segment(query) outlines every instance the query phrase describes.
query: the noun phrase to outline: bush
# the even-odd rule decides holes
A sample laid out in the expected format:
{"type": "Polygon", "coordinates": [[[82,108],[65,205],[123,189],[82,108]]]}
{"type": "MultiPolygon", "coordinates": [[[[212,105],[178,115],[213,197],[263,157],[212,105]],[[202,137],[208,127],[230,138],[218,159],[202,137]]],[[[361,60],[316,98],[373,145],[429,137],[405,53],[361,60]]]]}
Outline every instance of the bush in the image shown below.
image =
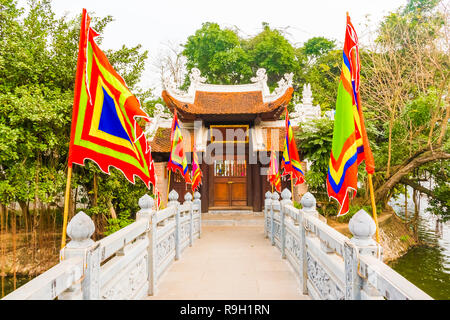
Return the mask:
{"type": "MultiPolygon", "coordinates": [[[[348,213],[344,215],[337,218],[337,221],[341,223],[348,223],[349,221],[353,216],[355,214],[360,210],[363,209],[372,217],[372,207],[369,205],[364,206],[356,205],[351,205],[350,204],[348,213]]],[[[377,206],[377,216],[380,214],[381,210],[381,205],[379,206],[377,206]]]]}

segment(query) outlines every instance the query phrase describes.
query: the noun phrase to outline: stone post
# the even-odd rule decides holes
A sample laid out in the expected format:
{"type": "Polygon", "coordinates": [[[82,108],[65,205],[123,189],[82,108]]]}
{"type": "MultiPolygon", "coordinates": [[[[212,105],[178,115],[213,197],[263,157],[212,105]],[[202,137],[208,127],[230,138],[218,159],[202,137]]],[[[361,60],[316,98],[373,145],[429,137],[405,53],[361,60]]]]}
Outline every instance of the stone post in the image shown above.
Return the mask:
{"type": "Polygon", "coordinates": [[[319,216],[316,210],[316,199],[311,193],[307,192],[303,196],[301,200],[302,209],[299,212],[298,219],[299,217],[299,228],[300,250],[300,254],[301,258],[299,271],[300,285],[303,294],[308,294],[307,285],[307,278],[308,280],[307,271],[307,254],[306,237],[305,220],[307,215],[319,216]]]}
{"type": "Polygon", "coordinates": [[[303,196],[300,203],[301,203],[303,212],[314,216],[314,217],[318,218],[318,213],[316,209],[316,200],[314,196],[309,192],[306,192],[303,196]]]}
{"type": "Polygon", "coordinates": [[[264,232],[265,238],[268,238],[268,234],[269,232],[268,228],[269,222],[269,212],[271,204],[271,195],[272,195],[270,191],[268,191],[265,193],[264,212],[264,232]]]}
{"type": "Polygon", "coordinates": [[[281,196],[282,197],[281,204],[280,212],[281,218],[281,256],[284,260],[286,257],[285,251],[286,239],[286,225],[285,227],[286,211],[285,206],[287,205],[291,205],[293,204],[291,200],[291,192],[286,188],[282,191],[281,196]]]}
{"type": "Polygon", "coordinates": [[[202,218],[201,201],[201,195],[197,190],[194,194],[194,199],[193,204],[197,206],[199,215],[199,238],[201,237],[202,227],[202,223],[201,216],[202,218]]]}
{"type": "Polygon", "coordinates": [[[173,208],[174,211],[175,209],[175,223],[176,221],[175,228],[175,260],[179,260],[180,256],[180,214],[178,198],[179,196],[177,192],[173,189],[169,194],[169,199],[168,208],[174,207],[173,208]]]}
{"type": "Polygon", "coordinates": [[[67,234],[71,241],[60,251],[60,261],[78,256],[82,256],[84,261],[86,261],[84,270],[84,277],[82,281],[73,285],[58,297],[59,300],[91,300],[100,299],[99,275],[100,271],[100,256],[99,243],[95,243],[91,238],[95,230],[95,225],[91,218],[82,211],[80,211],[70,221],[67,226],[67,234]]]}
{"type": "Polygon", "coordinates": [[[138,221],[144,219],[148,220],[148,225],[146,235],[148,239],[147,257],[148,273],[148,295],[154,295],[156,288],[156,268],[157,264],[156,257],[156,230],[157,228],[155,218],[157,213],[152,209],[154,205],[154,199],[146,194],[140,198],[138,204],[141,209],[136,215],[136,220],[138,221]]]}
{"type": "Polygon", "coordinates": [[[344,244],[345,283],[345,298],[348,300],[361,300],[361,291],[363,288],[363,280],[358,274],[358,255],[377,255],[378,245],[373,239],[376,229],[375,222],[367,212],[361,209],[349,220],[349,230],[354,236],[344,244]]]}
{"type": "Polygon", "coordinates": [[[188,192],[189,193],[186,193],[184,197],[185,200],[184,204],[187,204],[189,207],[189,216],[190,220],[189,224],[190,228],[189,237],[189,246],[192,247],[193,241],[193,209],[192,194],[188,192]]]}
{"type": "Polygon", "coordinates": [[[280,198],[279,194],[275,191],[272,193],[271,210],[271,243],[273,247],[275,245],[274,226],[274,209],[279,209],[280,207],[280,203],[279,198],[280,198]]]}

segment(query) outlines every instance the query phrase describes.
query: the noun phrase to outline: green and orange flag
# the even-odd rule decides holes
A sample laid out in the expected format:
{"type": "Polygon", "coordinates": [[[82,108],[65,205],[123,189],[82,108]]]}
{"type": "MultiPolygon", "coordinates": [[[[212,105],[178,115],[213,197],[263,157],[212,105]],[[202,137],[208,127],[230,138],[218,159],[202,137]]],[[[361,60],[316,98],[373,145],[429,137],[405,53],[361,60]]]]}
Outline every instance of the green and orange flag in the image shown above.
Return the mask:
{"type": "Polygon", "coordinates": [[[69,168],[74,164],[84,165],[86,159],[94,161],[104,173],[109,174],[109,167],[112,166],[120,170],[130,182],[135,183],[135,176],[139,176],[149,189],[151,184],[156,185],[156,177],[150,148],[145,138],[144,133],[137,122],[140,117],[148,121],[148,116],[142,109],[138,100],[130,91],[123,80],[112,67],[104,53],[100,49],[94,39],[99,35],[90,26],[91,19],[83,8],[80,36],[75,88],[68,162],[69,168]]]}
{"type": "Polygon", "coordinates": [[[338,89],[332,146],[327,177],[327,189],[329,197],[337,200],[341,206],[338,216],[346,214],[349,209],[349,194],[350,190],[354,190],[353,197],[355,196],[357,188],[357,181],[358,165],[365,159],[366,170],[368,174],[374,174],[374,159],[369,144],[365,128],[359,92],[360,80],[360,65],[357,34],[347,14],[347,20],[342,69],[338,89]]]}

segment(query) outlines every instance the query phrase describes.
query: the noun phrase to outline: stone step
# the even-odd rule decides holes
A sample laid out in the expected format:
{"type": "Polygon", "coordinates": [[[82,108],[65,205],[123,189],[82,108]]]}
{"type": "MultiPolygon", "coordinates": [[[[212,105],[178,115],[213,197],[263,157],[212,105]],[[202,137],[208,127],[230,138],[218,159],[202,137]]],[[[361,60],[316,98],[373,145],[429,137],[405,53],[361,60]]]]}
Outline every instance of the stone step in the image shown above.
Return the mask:
{"type": "Polygon", "coordinates": [[[260,226],[264,225],[264,216],[262,212],[255,212],[244,210],[246,211],[233,211],[230,210],[226,211],[210,211],[202,215],[202,225],[219,226],[260,226]]]}

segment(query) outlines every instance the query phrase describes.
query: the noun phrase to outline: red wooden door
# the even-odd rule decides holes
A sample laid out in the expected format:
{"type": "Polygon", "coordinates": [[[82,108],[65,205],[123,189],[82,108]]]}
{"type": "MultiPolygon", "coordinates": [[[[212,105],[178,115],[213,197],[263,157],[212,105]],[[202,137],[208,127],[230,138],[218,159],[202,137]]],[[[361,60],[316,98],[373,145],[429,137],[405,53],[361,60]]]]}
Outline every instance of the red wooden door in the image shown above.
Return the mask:
{"type": "Polygon", "coordinates": [[[247,164],[245,160],[238,160],[235,159],[231,160],[215,160],[213,174],[214,172],[214,207],[238,207],[247,205],[247,164]]]}

